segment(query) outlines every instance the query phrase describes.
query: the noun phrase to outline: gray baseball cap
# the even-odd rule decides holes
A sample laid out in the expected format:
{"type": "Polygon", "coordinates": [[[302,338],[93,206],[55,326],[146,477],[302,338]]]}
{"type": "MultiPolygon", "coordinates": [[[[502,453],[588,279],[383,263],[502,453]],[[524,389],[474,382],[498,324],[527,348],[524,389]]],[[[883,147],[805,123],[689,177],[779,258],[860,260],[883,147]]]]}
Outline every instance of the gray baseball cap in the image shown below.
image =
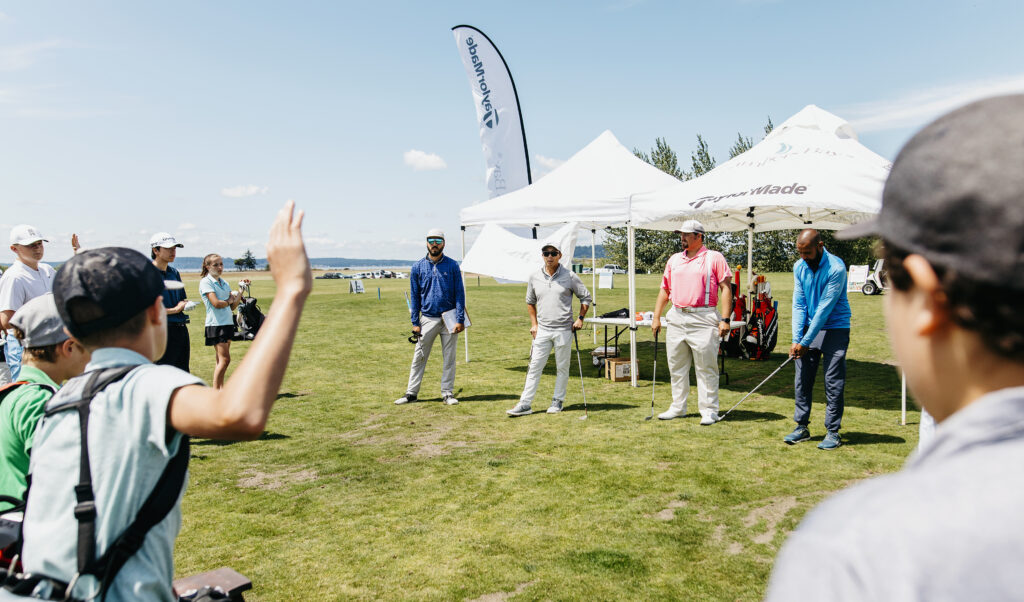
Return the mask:
{"type": "Polygon", "coordinates": [[[954,270],[982,283],[999,284],[1014,289],[1024,289],[1024,94],[990,98],[972,103],[938,118],[915,135],[899,152],[884,188],[881,211],[875,219],[838,231],[837,238],[850,239],[874,235],[906,251],[922,255],[935,265],[954,270]]]}
{"type": "Polygon", "coordinates": [[[27,348],[38,348],[58,344],[68,339],[69,335],[65,332],[64,324],[59,315],[53,294],[48,293],[30,300],[20,307],[12,317],[10,323],[26,335],[21,344],[27,348]]]}

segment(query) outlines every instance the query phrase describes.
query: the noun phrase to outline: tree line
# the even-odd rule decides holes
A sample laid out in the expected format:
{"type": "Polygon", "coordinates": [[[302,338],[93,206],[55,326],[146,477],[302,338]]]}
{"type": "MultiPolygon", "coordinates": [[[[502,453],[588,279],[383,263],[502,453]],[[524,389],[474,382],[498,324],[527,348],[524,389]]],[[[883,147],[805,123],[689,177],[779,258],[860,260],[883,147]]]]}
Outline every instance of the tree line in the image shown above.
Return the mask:
{"type": "MultiPolygon", "coordinates": [[[[656,138],[654,147],[647,153],[638,148],[632,150],[637,157],[678,179],[684,181],[698,177],[714,169],[717,163],[703,137],[698,133],[696,149],[691,153],[690,171],[683,170],[679,165],[677,154],[664,138],[656,138]]],[[[753,261],[755,273],[788,272],[799,257],[796,251],[795,242],[798,230],[780,230],[754,233],[753,261]]],[[[679,236],[672,232],[638,229],[634,232],[636,269],[640,273],[661,272],[670,256],[682,250],[679,236]]],[[[821,235],[828,251],[842,259],[847,265],[870,264],[874,258],[874,241],[870,239],[843,241],[835,239],[833,232],[822,230],[821,235]]],[[[732,232],[710,232],[704,237],[707,248],[722,252],[730,266],[745,265],[747,260],[747,231],[732,232]]],[[[626,228],[608,228],[604,243],[605,252],[610,261],[625,266],[628,262],[627,237],[626,228]]],[[[733,158],[755,146],[753,139],[738,133],[737,138],[729,149],[729,159],[733,158]]],[[[763,128],[766,136],[774,127],[770,117],[763,128]]]]}

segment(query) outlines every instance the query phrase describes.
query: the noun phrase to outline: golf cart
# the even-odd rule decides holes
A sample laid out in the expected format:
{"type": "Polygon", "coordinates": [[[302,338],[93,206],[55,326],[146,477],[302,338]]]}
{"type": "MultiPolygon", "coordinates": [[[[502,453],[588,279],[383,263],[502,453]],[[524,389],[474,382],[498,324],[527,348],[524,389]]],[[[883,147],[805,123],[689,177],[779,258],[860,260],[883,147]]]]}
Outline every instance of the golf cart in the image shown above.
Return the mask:
{"type": "Polygon", "coordinates": [[[883,259],[878,259],[875,264],[865,283],[862,287],[862,293],[866,295],[873,295],[882,293],[885,289],[885,272],[883,259]]]}

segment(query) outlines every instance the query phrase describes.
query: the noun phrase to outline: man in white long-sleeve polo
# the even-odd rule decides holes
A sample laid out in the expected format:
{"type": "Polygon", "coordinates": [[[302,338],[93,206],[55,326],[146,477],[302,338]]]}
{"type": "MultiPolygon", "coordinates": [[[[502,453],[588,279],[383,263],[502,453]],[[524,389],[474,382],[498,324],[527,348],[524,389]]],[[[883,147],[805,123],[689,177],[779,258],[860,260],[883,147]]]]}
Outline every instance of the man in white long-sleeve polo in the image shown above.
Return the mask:
{"type": "Polygon", "coordinates": [[[533,338],[530,364],[523,392],[517,405],[506,412],[510,416],[520,416],[532,413],[532,401],[536,393],[542,372],[550,353],[554,348],[556,361],[556,379],[552,402],[546,413],[552,414],[561,412],[567,391],[573,332],[583,327],[583,320],[591,303],[591,295],[577,275],[561,266],[559,262],[562,256],[557,242],[546,242],[542,248],[544,267],[532,273],[528,280],[526,301],[531,323],[530,331],[533,338]],[[578,318],[573,321],[572,302],[573,294],[580,299],[581,306],[578,318]]]}
{"type": "Polygon", "coordinates": [[[708,250],[703,244],[705,228],[698,220],[686,220],[677,232],[681,237],[683,252],[675,254],[668,260],[654,312],[652,331],[656,334],[660,331],[662,311],[671,300],[671,308],[665,318],[667,326],[666,347],[673,401],[668,410],[658,415],[660,420],[669,420],[685,415],[689,386],[689,367],[692,359],[696,374],[701,425],[712,425],[718,420],[718,405],[719,373],[716,361],[721,337],[728,333],[732,303],[731,278],[726,260],[720,252],[708,250]],[[716,309],[720,298],[723,308],[721,318],[716,309]]]}

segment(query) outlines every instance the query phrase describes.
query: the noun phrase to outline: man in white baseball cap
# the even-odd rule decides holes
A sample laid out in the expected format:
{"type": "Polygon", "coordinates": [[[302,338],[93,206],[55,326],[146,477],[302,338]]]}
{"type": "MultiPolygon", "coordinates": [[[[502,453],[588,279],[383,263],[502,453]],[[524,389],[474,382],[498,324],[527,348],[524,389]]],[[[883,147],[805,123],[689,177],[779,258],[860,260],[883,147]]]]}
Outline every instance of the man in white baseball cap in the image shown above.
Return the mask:
{"type": "Polygon", "coordinates": [[[16,259],[0,278],[0,328],[6,338],[5,351],[7,370],[0,370],[0,383],[17,380],[21,362],[22,347],[18,339],[9,332],[11,319],[16,311],[30,300],[52,291],[55,269],[41,261],[44,254],[44,242],[48,242],[36,228],[30,225],[22,224],[14,227],[10,234],[10,249],[16,255],[16,259]]]}
{"type": "Polygon", "coordinates": [[[719,375],[717,361],[720,338],[729,332],[729,318],[733,303],[728,264],[720,252],[707,249],[704,245],[705,228],[698,220],[687,220],[675,232],[680,234],[683,252],[673,254],[667,262],[655,307],[652,329],[656,336],[660,330],[662,314],[667,304],[671,306],[665,318],[666,328],[666,348],[671,376],[672,403],[668,409],[657,416],[663,421],[685,416],[689,389],[689,370],[692,361],[697,380],[698,406],[702,425],[711,425],[718,421],[718,405],[719,375]],[[722,314],[716,311],[721,298],[722,314]]]}
{"type": "MultiPolygon", "coordinates": [[[[164,365],[173,365],[186,372],[190,372],[190,341],[188,329],[189,318],[185,311],[187,296],[184,288],[165,288],[163,292],[163,300],[167,315],[167,343],[164,355],[154,363],[164,365]]],[[[181,281],[180,273],[169,264],[175,261],[177,248],[183,248],[183,244],[179,243],[170,233],[158,232],[152,236],[150,242],[152,263],[161,273],[165,281],[181,281]]]]}

